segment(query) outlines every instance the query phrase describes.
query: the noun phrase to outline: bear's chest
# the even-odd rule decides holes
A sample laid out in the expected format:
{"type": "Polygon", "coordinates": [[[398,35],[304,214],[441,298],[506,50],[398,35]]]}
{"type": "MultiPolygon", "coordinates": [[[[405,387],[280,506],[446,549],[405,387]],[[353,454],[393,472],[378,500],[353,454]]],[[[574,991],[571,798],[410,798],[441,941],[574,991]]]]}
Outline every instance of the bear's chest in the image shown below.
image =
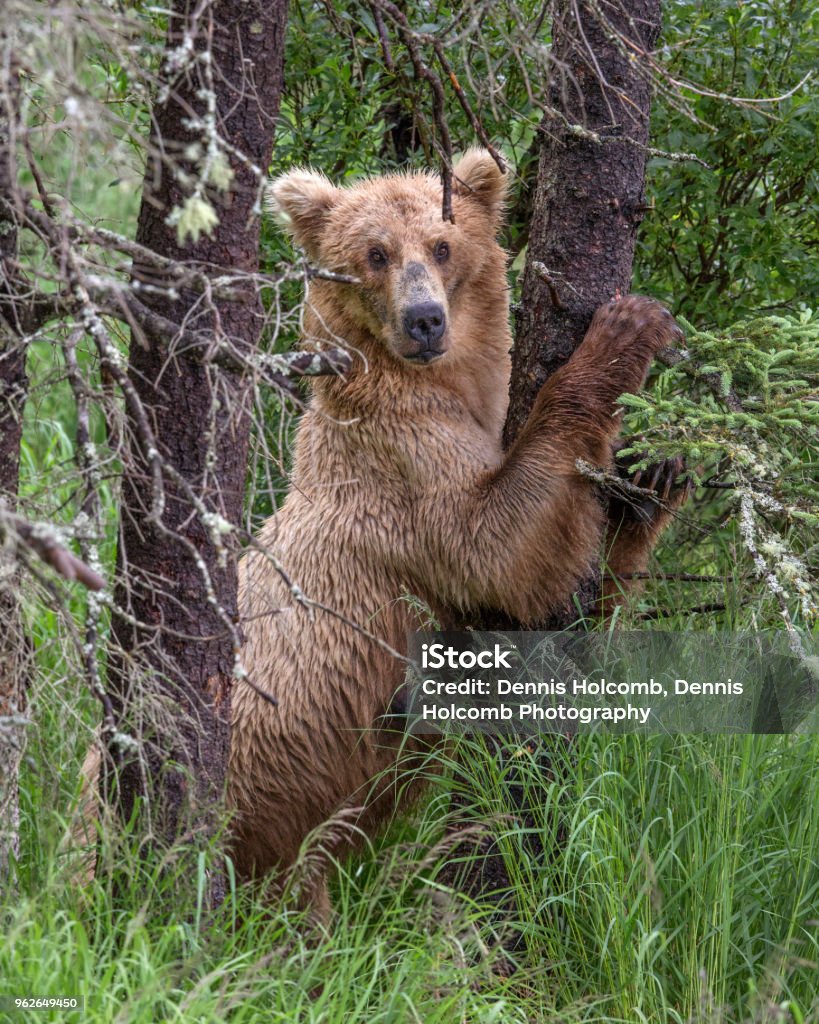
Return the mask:
{"type": "Polygon", "coordinates": [[[371,476],[371,482],[393,496],[396,501],[416,501],[428,493],[451,487],[459,480],[471,480],[478,474],[493,468],[501,458],[500,441],[485,434],[474,422],[420,419],[414,422],[409,418],[396,428],[395,424],[371,430],[361,443],[359,462],[371,476]]]}

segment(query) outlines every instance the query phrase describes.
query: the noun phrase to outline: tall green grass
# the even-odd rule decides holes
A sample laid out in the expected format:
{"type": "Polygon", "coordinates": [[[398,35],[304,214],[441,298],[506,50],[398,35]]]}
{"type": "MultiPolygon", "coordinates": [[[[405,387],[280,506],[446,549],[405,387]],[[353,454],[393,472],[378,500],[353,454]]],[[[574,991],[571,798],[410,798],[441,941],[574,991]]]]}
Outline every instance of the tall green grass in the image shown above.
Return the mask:
{"type": "MultiPolygon", "coordinates": [[[[554,746],[552,781],[544,779],[537,756],[524,746],[499,762],[479,739],[464,739],[442,758],[450,768],[431,780],[412,820],[399,821],[379,845],[341,864],[334,887],[335,918],[324,937],[309,928],[294,908],[233,886],[225,905],[212,916],[202,906],[208,860],[202,856],[191,874],[188,858],[170,854],[161,862],[136,857],[134,839],[121,838],[111,853],[129,881],[114,900],[105,872],[86,889],[76,887],[57,848],[64,826],[54,801],[26,800],[19,891],[4,900],[0,952],[0,992],[15,995],[84,995],[87,1021],[535,1021],[802,1022],[819,1020],[817,985],[819,954],[818,737],[597,737],[554,746]],[[502,851],[513,888],[503,914],[491,894],[474,900],[443,887],[440,871],[458,857],[468,865],[477,844],[446,835],[452,791],[461,795],[456,827],[470,838],[470,822],[484,824],[502,851]],[[534,814],[522,828],[509,802],[510,771],[534,814]]],[[[73,1019],[42,1011],[9,1020],[73,1019]]],[[[44,770],[28,764],[26,787],[44,770]]],[[[56,756],[62,740],[53,733],[47,744],[56,756]]]]}

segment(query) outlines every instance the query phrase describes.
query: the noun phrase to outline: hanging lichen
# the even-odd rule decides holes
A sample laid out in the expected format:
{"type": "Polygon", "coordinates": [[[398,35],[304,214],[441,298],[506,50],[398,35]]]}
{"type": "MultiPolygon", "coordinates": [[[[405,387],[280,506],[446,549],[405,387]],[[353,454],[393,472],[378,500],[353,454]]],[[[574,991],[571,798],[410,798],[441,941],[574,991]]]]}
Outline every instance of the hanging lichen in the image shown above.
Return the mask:
{"type": "Polygon", "coordinates": [[[807,624],[819,616],[819,585],[809,559],[815,559],[815,533],[819,523],[819,315],[808,310],[796,315],[765,317],[742,321],[720,331],[700,331],[684,321],[688,348],[673,357],[652,383],[650,391],[621,397],[620,404],[626,408],[624,432],[631,439],[625,453],[637,460],[635,469],[682,453],[699,482],[726,488],[734,496],[728,511],[738,521],[739,531],[761,584],[776,598],[788,628],[793,628],[793,614],[807,624]]]}

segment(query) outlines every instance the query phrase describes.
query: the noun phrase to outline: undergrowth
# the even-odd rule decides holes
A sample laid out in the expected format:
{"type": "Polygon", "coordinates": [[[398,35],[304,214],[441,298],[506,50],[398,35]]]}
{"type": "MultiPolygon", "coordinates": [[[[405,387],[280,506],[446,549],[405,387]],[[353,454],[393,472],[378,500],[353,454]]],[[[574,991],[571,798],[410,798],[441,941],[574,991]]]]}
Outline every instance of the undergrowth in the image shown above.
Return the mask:
{"type": "MultiPolygon", "coordinates": [[[[59,712],[44,710],[26,771],[23,840],[18,892],[1,906],[0,994],[85,998],[83,1015],[38,1011],[0,1019],[119,1021],[538,1021],[801,1022],[819,1020],[815,981],[819,954],[819,796],[816,772],[818,737],[586,737],[552,751],[552,779],[545,779],[532,748],[520,747],[502,768],[480,739],[464,739],[443,754],[444,772],[433,776],[413,819],[399,821],[382,841],[341,865],[334,886],[334,919],[325,935],[311,928],[294,908],[232,884],[225,905],[211,913],[202,904],[214,851],[201,855],[194,873],[178,851],[147,861],[134,836],[121,836],[111,854],[117,865],[117,888],[104,871],[86,887],[78,886],[59,847],[70,783],[59,800],[37,798],[48,764],[60,764],[59,712]],[[488,829],[503,855],[511,881],[511,909],[499,914],[497,894],[474,900],[453,892],[439,880],[443,867],[478,856],[477,835],[488,829]],[[522,829],[508,804],[509,765],[534,814],[522,829]],[[460,795],[457,823],[448,815],[453,789],[460,795]]],[[[77,765],[68,763],[64,783],[77,765]]]]}

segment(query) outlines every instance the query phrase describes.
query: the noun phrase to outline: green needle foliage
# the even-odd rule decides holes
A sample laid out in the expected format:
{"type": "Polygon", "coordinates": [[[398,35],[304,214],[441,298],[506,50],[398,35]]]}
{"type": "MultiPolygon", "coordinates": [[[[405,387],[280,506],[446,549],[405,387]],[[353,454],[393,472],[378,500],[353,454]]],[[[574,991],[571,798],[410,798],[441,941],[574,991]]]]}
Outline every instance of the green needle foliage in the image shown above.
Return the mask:
{"type": "Polygon", "coordinates": [[[689,343],[683,358],[659,374],[650,393],[622,396],[619,403],[627,409],[624,431],[634,436],[624,454],[637,459],[637,469],[675,455],[683,455],[701,483],[720,486],[734,493],[723,513],[738,518],[740,533],[760,580],[773,593],[787,599],[790,590],[799,600],[799,613],[806,625],[816,618],[819,606],[816,578],[799,552],[815,557],[810,544],[819,523],[817,472],[819,468],[819,315],[808,310],[796,315],[764,317],[740,321],[721,330],[701,331],[684,321],[689,343]]]}

